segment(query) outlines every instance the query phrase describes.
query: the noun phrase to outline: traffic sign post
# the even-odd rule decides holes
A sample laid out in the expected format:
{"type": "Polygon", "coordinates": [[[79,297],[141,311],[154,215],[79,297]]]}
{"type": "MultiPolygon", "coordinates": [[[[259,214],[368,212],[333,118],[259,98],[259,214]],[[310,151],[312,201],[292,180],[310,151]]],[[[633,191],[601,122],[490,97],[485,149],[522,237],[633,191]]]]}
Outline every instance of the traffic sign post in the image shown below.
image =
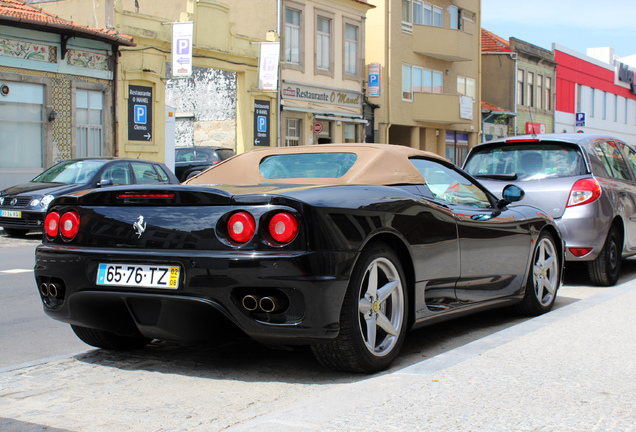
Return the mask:
{"type": "Polygon", "coordinates": [[[586,114],[582,112],[577,112],[575,115],[575,123],[576,127],[582,127],[586,125],[586,114]]]}

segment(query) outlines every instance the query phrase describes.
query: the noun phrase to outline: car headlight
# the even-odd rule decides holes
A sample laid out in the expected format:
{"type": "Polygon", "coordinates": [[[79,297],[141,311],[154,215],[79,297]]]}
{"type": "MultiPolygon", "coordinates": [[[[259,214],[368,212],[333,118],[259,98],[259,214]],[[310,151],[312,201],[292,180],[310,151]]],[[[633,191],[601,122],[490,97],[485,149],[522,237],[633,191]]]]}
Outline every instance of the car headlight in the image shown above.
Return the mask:
{"type": "Polygon", "coordinates": [[[49,204],[53,201],[55,197],[52,195],[46,195],[40,200],[40,204],[44,209],[48,208],[49,204]]]}

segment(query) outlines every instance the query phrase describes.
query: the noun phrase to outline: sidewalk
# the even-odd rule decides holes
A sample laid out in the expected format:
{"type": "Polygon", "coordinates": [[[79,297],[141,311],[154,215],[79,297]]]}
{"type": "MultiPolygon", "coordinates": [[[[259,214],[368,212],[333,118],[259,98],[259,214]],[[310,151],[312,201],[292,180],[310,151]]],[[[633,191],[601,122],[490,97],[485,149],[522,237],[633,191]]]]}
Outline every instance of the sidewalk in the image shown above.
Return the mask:
{"type": "MultiPolygon", "coordinates": [[[[147,356],[124,362],[110,361],[108,355],[100,355],[100,362],[91,362],[91,354],[56,360],[15,370],[0,372],[0,428],[3,432],[182,431],[409,431],[601,431],[636,431],[636,281],[630,281],[488,336],[395,372],[363,379],[324,372],[309,359],[301,380],[286,375],[284,359],[273,383],[260,381],[268,374],[238,375],[243,366],[234,364],[212,373],[190,358],[176,372],[147,356]]],[[[242,359],[256,371],[260,366],[258,355],[242,359]]]]}
{"type": "Polygon", "coordinates": [[[542,316],[502,331],[391,374],[328,391],[286,409],[274,412],[233,428],[228,431],[424,431],[636,431],[636,282],[629,282],[542,316]]]}

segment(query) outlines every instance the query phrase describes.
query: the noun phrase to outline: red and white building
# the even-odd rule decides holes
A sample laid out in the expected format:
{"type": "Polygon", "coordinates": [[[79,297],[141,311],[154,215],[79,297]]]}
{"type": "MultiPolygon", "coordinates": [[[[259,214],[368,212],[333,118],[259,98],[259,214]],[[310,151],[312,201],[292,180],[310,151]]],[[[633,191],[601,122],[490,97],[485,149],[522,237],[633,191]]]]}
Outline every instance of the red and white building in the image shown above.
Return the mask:
{"type": "Polygon", "coordinates": [[[624,64],[613,55],[613,50],[609,48],[599,48],[588,50],[587,56],[554,43],[553,48],[556,64],[556,77],[555,132],[577,132],[607,134],[636,145],[636,86],[634,86],[634,76],[636,69],[624,64]]]}

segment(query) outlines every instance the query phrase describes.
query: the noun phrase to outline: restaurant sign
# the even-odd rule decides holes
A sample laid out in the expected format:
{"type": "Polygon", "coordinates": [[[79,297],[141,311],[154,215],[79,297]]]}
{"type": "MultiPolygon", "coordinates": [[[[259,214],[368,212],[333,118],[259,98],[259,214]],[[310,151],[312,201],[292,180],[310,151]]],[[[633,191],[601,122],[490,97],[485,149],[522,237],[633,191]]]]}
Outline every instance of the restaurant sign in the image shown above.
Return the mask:
{"type": "Polygon", "coordinates": [[[287,83],[283,84],[282,93],[283,98],[299,100],[310,102],[317,102],[343,106],[361,108],[362,98],[361,93],[347,90],[335,89],[328,89],[303,85],[287,83]]]}

